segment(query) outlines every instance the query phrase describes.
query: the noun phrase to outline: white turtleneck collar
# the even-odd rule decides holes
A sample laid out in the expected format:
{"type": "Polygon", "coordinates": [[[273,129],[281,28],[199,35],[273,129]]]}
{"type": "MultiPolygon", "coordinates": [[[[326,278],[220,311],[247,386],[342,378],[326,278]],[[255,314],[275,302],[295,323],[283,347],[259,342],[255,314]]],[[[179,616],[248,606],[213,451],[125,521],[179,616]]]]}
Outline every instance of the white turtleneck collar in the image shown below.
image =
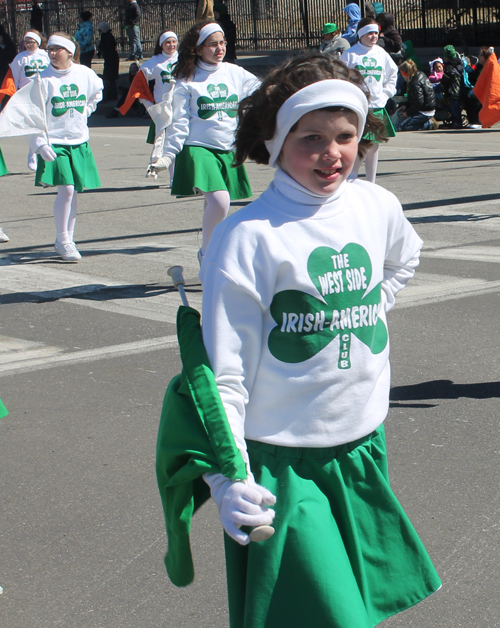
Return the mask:
{"type": "Polygon", "coordinates": [[[63,76],[68,74],[71,72],[73,65],[73,63],[72,63],[69,68],[64,69],[60,70],[51,64],[51,67],[54,72],[58,75],[59,75],[63,76]]]}
{"type": "Polygon", "coordinates": [[[336,213],[343,209],[343,203],[337,203],[346,190],[348,182],[344,181],[334,193],[326,195],[320,195],[312,192],[298,183],[279,167],[276,170],[274,179],[271,186],[275,192],[287,198],[287,206],[282,208],[285,214],[304,217],[316,214],[321,210],[321,215],[336,213]]]}
{"type": "Polygon", "coordinates": [[[200,59],[198,59],[197,62],[197,66],[201,69],[207,72],[212,73],[219,69],[221,66],[223,62],[221,62],[217,64],[209,64],[204,62],[200,59]]]}
{"type": "Polygon", "coordinates": [[[362,49],[367,52],[371,51],[378,44],[375,44],[371,46],[367,46],[359,41],[358,44],[360,47],[362,49]]]}
{"type": "Polygon", "coordinates": [[[163,49],[161,53],[164,58],[168,60],[169,59],[170,59],[176,55],[176,51],[170,54],[166,53],[163,49]]]}

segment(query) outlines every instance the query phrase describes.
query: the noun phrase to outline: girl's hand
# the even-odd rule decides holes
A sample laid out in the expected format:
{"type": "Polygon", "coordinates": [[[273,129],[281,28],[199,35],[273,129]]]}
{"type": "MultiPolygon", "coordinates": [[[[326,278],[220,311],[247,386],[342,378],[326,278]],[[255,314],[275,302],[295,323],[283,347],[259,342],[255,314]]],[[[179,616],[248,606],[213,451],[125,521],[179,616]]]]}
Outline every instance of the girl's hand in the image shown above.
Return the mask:
{"type": "Polygon", "coordinates": [[[204,479],[210,487],[212,496],[218,507],[221,521],[224,528],[228,535],[241,545],[247,545],[250,541],[249,535],[240,530],[240,526],[254,526],[270,525],[274,519],[275,511],[266,507],[276,504],[276,497],[266,488],[257,484],[252,478],[244,482],[240,481],[232,481],[219,474],[204,474],[204,479]]]}
{"type": "Polygon", "coordinates": [[[44,161],[49,162],[53,162],[57,157],[57,155],[50,145],[46,144],[46,145],[41,146],[38,151],[38,152],[44,161]]]}

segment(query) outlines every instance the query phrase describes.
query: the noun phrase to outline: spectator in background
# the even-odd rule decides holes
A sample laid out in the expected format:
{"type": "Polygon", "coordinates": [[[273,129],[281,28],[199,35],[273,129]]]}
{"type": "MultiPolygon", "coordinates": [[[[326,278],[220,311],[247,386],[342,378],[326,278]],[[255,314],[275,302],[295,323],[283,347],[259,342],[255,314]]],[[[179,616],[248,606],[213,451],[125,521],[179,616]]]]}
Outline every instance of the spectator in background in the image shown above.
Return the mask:
{"type": "Polygon", "coordinates": [[[215,20],[222,26],[227,43],[226,50],[226,54],[224,61],[232,63],[235,63],[236,59],[236,27],[234,23],[230,18],[227,7],[224,3],[216,3],[213,7],[215,20]]]}
{"type": "Polygon", "coordinates": [[[15,45],[10,36],[2,25],[0,25],[0,85],[2,82],[9,69],[10,64],[17,55],[17,50],[15,45]]]}
{"type": "Polygon", "coordinates": [[[39,32],[43,32],[43,11],[36,0],[33,0],[31,12],[30,17],[30,27],[39,31],[39,32]]]}
{"type": "Polygon", "coordinates": [[[463,65],[459,55],[452,44],[444,47],[444,73],[441,82],[444,98],[449,108],[452,118],[452,128],[457,129],[462,128],[461,100],[460,102],[463,70],[463,65]]]}
{"type": "Polygon", "coordinates": [[[376,19],[377,23],[380,25],[381,31],[378,42],[378,45],[382,46],[388,54],[390,54],[394,61],[397,63],[397,57],[402,60],[402,38],[398,31],[394,26],[394,16],[390,13],[380,13],[376,19]]]}
{"type": "Polygon", "coordinates": [[[130,55],[128,60],[138,60],[143,58],[142,46],[140,36],[140,29],[139,25],[141,16],[141,10],[136,0],[129,0],[125,12],[125,17],[124,24],[128,37],[130,49],[130,55]]]}
{"type": "Polygon", "coordinates": [[[399,70],[404,79],[407,83],[407,103],[399,108],[396,113],[391,119],[397,131],[410,131],[436,129],[438,128],[438,124],[434,118],[436,107],[436,97],[433,87],[425,73],[417,70],[416,64],[411,60],[407,60],[402,63],[399,70]]]}
{"type": "Polygon", "coordinates": [[[90,68],[91,68],[92,60],[95,52],[94,43],[94,33],[92,21],[92,13],[89,11],[83,11],[80,13],[79,22],[74,37],[78,43],[80,48],[80,63],[90,68]]]}
{"type": "Polygon", "coordinates": [[[101,22],[98,26],[98,30],[100,34],[100,40],[97,47],[97,56],[104,59],[104,65],[102,77],[104,84],[103,101],[115,100],[118,96],[116,82],[119,75],[119,56],[117,50],[117,43],[111,31],[110,25],[106,22],[101,22]]]}
{"type": "Polygon", "coordinates": [[[356,43],[357,31],[358,24],[361,19],[361,12],[358,4],[354,3],[349,3],[343,10],[347,15],[349,19],[348,24],[346,29],[342,35],[343,38],[346,39],[351,46],[356,43]]]}
{"type": "Polygon", "coordinates": [[[319,49],[320,53],[328,54],[334,58],[339,59],[344,51],[350,48],[350,45],[348,41],[340,35],[340,31],[334,23],[325,23],[323,29],[323,33],[324,37],[319,49]]]}

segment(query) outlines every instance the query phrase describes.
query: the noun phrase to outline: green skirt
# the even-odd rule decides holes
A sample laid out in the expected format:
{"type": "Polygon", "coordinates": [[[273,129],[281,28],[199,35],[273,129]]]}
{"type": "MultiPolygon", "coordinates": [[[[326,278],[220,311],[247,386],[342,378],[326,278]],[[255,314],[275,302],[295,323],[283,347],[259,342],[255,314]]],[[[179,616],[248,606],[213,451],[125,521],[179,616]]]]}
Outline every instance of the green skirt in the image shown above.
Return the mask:
{"type": "Polygon", "coordinates": [[[146,141],[149,144],[154,144],[155,142],[156,137],[155,132],[156,134],[155,127],[155,123],[151,120],[150,124],[146,141]]]}
{"type": "MultiPolygon", "coordinates": [[[[371,109],[372,113],[383,121],[385,128],[384,134],[386,138],[396,137],[396,132],[393,125],[390,117],[388,113],[385,108],[378,108],[376,109],[371,109]]],[[[367,133],[363,138],[371,141],[375,143],[379,143],[373,136],[371,133],[367,133]]]]}
{"type": "Polygon", "coordinates": [[[95,162],[90,148],[88,142],[75,146],[55,144],[51,146],[58,156],[53,162],[45,162],[38,154],[38,163],[35,180],[35,186],[47,187],[62,185],[74,185],[76,192],[82,192],[84,188],[93,189],[100,187],[101,183],[95,162]]]}
{"type": "Polygon", "coordinates": [[[385,619],[418,603],[440,587],[440,580],[423,545],[389,485],[386,458],[385,434],[383,426],[367,437],[346,445],[332,448],[296,448],[280,447],[249,441],[248,448],[252,470],[257,481],[276,494],[275,534],[268,541],[241,546],[225,534],[230,628],[371,628],[385,619]]]}
{"type": "Polygon", "coordinates": [[[1,148],[0,149],[0,176],[2,176],[8,174],[7,166],[6,165],[1,148]]]}
{"type": "Polygon", "coordinates": [[[252,196],[249,180],[244,166],[232,167],[234,156],[233,151],[224,151],[202,147],[184,145],[182,151],[176,156],[173,182],[171,191],[171,195],[184,196],[190,196],[194,194],[224,190],[229,192],[231,200],[244,199],[252,196]]]}

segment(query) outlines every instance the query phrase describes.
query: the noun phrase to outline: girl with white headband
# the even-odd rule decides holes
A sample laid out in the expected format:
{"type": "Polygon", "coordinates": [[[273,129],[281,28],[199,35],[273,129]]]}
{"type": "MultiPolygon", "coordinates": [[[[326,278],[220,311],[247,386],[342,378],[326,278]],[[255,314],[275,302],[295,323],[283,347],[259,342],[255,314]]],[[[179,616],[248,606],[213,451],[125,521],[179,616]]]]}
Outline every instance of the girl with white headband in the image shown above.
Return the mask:
{"type": "MultiPolygon", "coordinates": [[[[348,50],[343,53],[341,58],[349,68],[354,68],[360,71],[370,92],[370,107],[375,115],[379,116],[385,124],[385,138],[394,137],[396,134],[389,115],[385,109],[386,102],[396,93],[396,85],[398,73],[398,68],[389,55],[384,49],[376,44],[379,37],[379,27],[375,20],[368,17],[361,20],[358,25],[358,42],[348,50]]],[[[375,142],[365,158],[366,179],[374,184],[376,177],[378,162],[378,143],[375,142]]],[[[357,160],[354,166],[352,178],[356,178],[362,160],[357,160]]]]}
{"type": "MultiPolygon", "coordinates": [[[[176,82],[172,82],[172,73],[178,58],[177,45],[178,47],[178,38],[175,32],[171,31],[165,31],[159,35],[155,47],[152,57],[141,66],[141,70],[144,74],[148,82],[153,81],[154,85],[153,91],[154,103],[141,97],[140,101],[147,109],[156,103],[162,102],[175,83],[176,82]]],[[[152,120],[147,139],[147,143],[154,144],[157,138],[156,133],[155,124],[152,120]]],[[[173,179],[174,164],[172,163],[169,168],[170,178],[173,179]]]]}
{"type": "Polygon", "coordinates": [[[98,188],[101,184],[93,156],[88,143],[89,138],[88,117],[93,113],[102,97],[103,82],[94,71],[79,63],[79,46],[71,36],[63,32],[57,32],[50,36],[47,46],[51,65],[41,74],[42,86],[46,107],[47,129],[30,137],[30,146],[38,155],[38,165],[34,184],[42,187],[57,186],[58,192],[54,204],[54,215],[56,226],[55,250],[66,262],[77,262],[82,258],[73,241],[77,211],[77,192],[82,192],[86,188],[98,188]]]}
{"type": "Polygon", "coordinates": [[[387,190],[363,181],[347,181],[356,156],[367,148],[366,134],[379,139],[383,125],[369,110],[367,92],[360,74],[326,55],[316,54],[295,58],[271,72],[256,91],[240,104],[240,121],[235,141],[237,165],[248,159],[277,168],[274,180],[260,198],[227,218],[216,228],[199,273],[203,286],[202,330],[204,343],[234,438],[248,469],[246,482],[233,482],[217,472],[203,475],[219,508],[224,529],[231,628],[303,628],[307,626],[338,628],[369,628],[425,598],[441,584],[422,543],[389,486],[383,423],[388,411],[390,379],[387,314],[417,266],[422,242],[406,218],[396,197],[387,190]],[[248,527],[272,524],[276,533],[262,543],[249,543],[248,527]]]}
{"type": "MultiPolygon", "coordinates": [[[[39,31],[33,29],[25,33],[23,41],[25,50],[19,53],[12,62],[10,66],[15,87],[18,90],[35,78],[36,74],[42,72],[47,68],[50,62],[49,57],[45,49],[46,43],[42,35],[39,31]]],[[[37,161],[36,154],[30,150],[28,156],[28,166],[30,170],[36,171],[37,167],[37,161]]]]}
{"type": "Polygon", "coordinates": [[[233,144],[237,121],[238,102],[256,88],[259,82],[254,75],[236,65],[223,62],[226,43],[222,27],[215,22],[205,21],[194,25],[186,34],[180,45],[178,62],[172,74],[177,81],[173,98],[173,122],[166,130],[163,157],[151,165],[157,171],[167,168],[175,160],[175,170],[171,193],[180,196],[202,194],[205,200],[202,233],[202,244],[198,254],[200,264],[214,228],[225,218],[229,210],[231,200],[249,198],[252,194],[247,175],[243,165],[233,169],[233,144]]]}

